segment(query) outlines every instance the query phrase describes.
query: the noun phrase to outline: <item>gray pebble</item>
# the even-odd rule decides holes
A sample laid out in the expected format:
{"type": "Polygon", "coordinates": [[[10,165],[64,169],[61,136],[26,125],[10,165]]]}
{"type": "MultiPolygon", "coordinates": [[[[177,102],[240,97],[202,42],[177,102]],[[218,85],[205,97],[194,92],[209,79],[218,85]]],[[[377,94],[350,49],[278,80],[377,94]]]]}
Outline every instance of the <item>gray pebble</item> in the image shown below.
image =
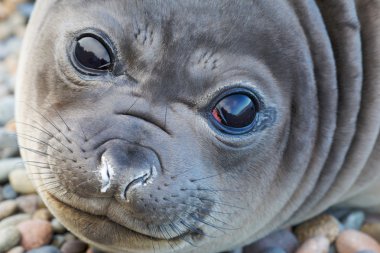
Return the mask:
{"type": "Polygon", "coordinates": [[[58,234],[62,234],[66,232],[66,228],[56,219],[54,218],[51,222],[53,229],[54,232],[58,234]]]}
{"type": "Polygon", "coordinates": [[[268,248],[261,251],[258,253],[287,253],[284,249],[277,247],[271,247],[273,248],[268,248]]]}
{"type": "Polygon", "coordinates": [[[8,227],[0,230],[0,252],[4,252],[16,246],[20,242],[21,236],[19,231],[14,227],[8,227]]]}
{"type": "Polygon", "coordinates": [[[290,231],[286,229],[276,231],[259,240],[248,246],[244,248],[248,252],[261,252],[265,249],[272,248],[278,248],[282,249],[286,252],[295,252],[299,245],[299,243],[297,239],[294,234],[290,231]]]}
{"type": "Polygon", "coordinates": [[[344,229],[351,229],[360,230],[363,224],[365,219],[365,215],[364,212],[360,211],[356,211],[351,213],[343,220],[344,229]]]}
{"type": "Polygon", "coordinates": [[[18,214],[11,216],[4,219],[0,221],[0,229],[5,228],[11,226],[15,226],[24,221],[32,219],[32,215],[28,214],[18,214]]]}
{"type": "Polygon", "coordinates": [[[4,128],[0,128],[0,159],[3,159],[8,158],[14,156],[18,154],[18,150],[17,137],[15,133],[13,132],[8,131],[4,128]]]}
{"type": "Polygon", "coordinates": [[[326,213],[331,215],[335,217],[336,219],[341,220],[352,212],[352,209],[346,208],[331,208],[326,211],[326,213]]]}
{"type": "Polygon", "coordinates": [[[337,253],[337,251],[335,245],[331,245],[329,248],[329,253],[337,253]]]}
{"type": "Polygon", "coordinates": [[[13,96],[5,96],[7,97],[3,97],[0,101],[0,126],[4,126],[7,122],[14,118],[14,113],[15,101],[13,96]]]}
{"type": "Polygon", "coordinates": [[[53,239],[51,243],[54,247],[55,246],[59,248],[62,246],[65,241],[65,236],[61,235],[56,235],[52,237],[54,238],[53,239]]]}
{"type": "Polygon", "coordinates": [[[43,246],[43,247],[27,251],[26,253],[58,253],[62,252],[56,247],[52,246],[43,246]]]}
{"type": "Polygon", "coordinates": [[[16,199],[18,195],[14,190],[12,186],[9,184],[8,184],[4,186],[2,190],[2,194],[4,199],[9,200],[16,199]]]}
{"type": "Polygon", "coordinates": [[[11,132],[4,128],[0,128],[0,149],[11,147],[17,147],[17,137],[15,133],[13,132],[11,132]]]}
{"type": "Polygon", "coordinates": [[[18,10],[24,17],[28,18],[30,17],[32,12],[34,8],[34,4],[32,3],[25,3],[18,5],[17,10],[18,8],[18,10]]]}
{"type": "Polygon", "coordinates": [[[21,45],[22,42],[20,38],[14,37],[12,37],[8,39],[3,41],[0,40],[0,60],[2,60],[11,55],[12,54],[16,54],[20,51],[21,45]]]}
{"type": "Polygon", "coordinates": [[[11,158],[0,160],[0,185],[1,183],[5,183],[9,180],[8,179],[10,172],[16,169],[21,168],[25,168],[24,165],[23,160],[19,157],[17,158],[11,158]]]}

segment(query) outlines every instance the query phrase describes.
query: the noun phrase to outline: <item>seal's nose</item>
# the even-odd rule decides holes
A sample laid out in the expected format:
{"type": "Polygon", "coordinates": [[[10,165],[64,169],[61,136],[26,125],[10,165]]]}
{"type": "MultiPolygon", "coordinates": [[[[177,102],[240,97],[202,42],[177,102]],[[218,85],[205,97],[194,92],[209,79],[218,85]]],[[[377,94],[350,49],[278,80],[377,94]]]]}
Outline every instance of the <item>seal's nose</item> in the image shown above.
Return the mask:
{"type": "Polygon", "coordinates": [[[153,182],[154,177],[157,175],[157,171],[155,166],[153,164],[145,174],[134,179],[129,183],[127,185],[124,190],[124,192],[122,196],[120,197],[124,198],[128,202],[130,202],[130,199],[128,197],[128,193],[134,189],[139,187],[144,186],[153,182]]]}
{"type": "Polygon", "coordinates": [[[100,188],[101,193],[107,193],[111,191],[114,192],[116,198],[122,201],[130,202],[130,192],[135,191],[144,186],[153,182],[157,175],[160,168],[159,160],[155,152],[147,148],[135,145],[127,144],[120,145],[120,143],[109,146],[101,156],[99,167],[100,172],[101,190],[100,188]]]}

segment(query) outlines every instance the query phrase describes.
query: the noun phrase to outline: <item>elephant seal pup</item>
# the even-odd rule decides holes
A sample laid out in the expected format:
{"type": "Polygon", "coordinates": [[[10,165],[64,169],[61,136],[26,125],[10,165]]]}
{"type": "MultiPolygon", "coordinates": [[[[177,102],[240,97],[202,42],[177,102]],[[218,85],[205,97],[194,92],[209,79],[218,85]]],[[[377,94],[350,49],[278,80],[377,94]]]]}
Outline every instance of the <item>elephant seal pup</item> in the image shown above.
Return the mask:
{"type": "Polygon", "coordinates": [[[232,2],[225,1],[125,1],[39,0],[31,19],[22,53],[17,91],[17,119],[23,158],[43,200],[56,217],[71,231],[82,239],[106,251],[121,252],[217,252],[236,248],[252,242],[276,229],[303,221],[334,205],[379,209],[378,196],[380,148],[378,138],[380,122],[379,1],[281,1],[277,0],[232,2]]]}

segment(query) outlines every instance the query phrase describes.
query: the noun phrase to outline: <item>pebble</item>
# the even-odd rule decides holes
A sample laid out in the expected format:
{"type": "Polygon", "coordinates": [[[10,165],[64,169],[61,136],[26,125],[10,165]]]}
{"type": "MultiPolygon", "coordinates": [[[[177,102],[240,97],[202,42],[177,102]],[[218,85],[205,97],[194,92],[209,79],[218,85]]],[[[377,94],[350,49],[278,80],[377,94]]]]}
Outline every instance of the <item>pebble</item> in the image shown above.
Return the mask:
{"type": "Polygon", "coordinates": [[[14,227],[8,227],[0,230],[0,252],[4,252],[9,250],[14,247],[19,243],[20,239],[20,232],[14,227]]]}
{"type": "Polygon", "coordinates": [[[94,248],[90,248],[85,252],[88,253],[104,253],[104,252],[98,249],[94,248]]]}
{"type": "Polygon", "coordinates": [[[6,252],[8,253],[24,253],[25,250],[24,249],[22,246],[18,246],[13,248],[10,250],[6,252]]]}
{"type": "Polygon", "coordinates": [[[54,232],[58,234],[62,234],[66,232],[66,229],[55,217],[51,222],[53,229],[54,232]]]}
{"type": "Polygon", "coordinates": [[[50,223],[46,221],[40,220],[29,220],[22,223],[21,223],[17,226],[22,236],[21,243],[22,246],[27,250],[38,248],[50,242],[52,238],[53,231],[50,223]]]}
{"type": "Polygon", "coordinates": [[[0,220],[1,220],[7,217],[12,215],[13,214],[17,211],[17,205],[16,201],[12,200],[6,200],[8,201],[1,202],[0,205],[0,220]]]}
{"type": "Polygon", "coordinates": [[[61,248],[62,253],[80,253],[85,252],[88,246],[87,244],[79,240],[72,240],[64,243],[61,248]]]}
{"type": "Polygon", "coordinates": [[[364,222],[365,218],[365,216],[364,212],[360,211],[356,211],[351,213],[343,220],[343,225],[345,229],[354,229],[359,230],[362,226],[364,222]]]}
{"type": "Polygon", "coordinates": [[[27,251],[26,253],[61,253],[61,252],[57,247],[53,246],[45,246],[35,249],[27,251]]]}
{"type": "Polygon", "coordinates": [[[362,226],[361,231],[368,235],[372,237],[380,243],[380,223],[367,223],[362,226]]]}
{"type": "Polygon", "coordinates": [[[3,97],[0,101],[0,126],[4,126],[7,122],[14,118],[14,109],[15,101],[13,96],[5,96],[7,97],[3,97]]]}
{"type": "Polygon", "coordinates": [[[271,248],[267,248],[257,253],[288,253],[285,250],[279,247],[269,247],[271,248]]]}
{"type": "Polygon", "coordinates": [[[328,253],[330,244],[328,239],[326,237],[320,236],[319,237],[311,238],[305,241],[301,246],[296,252],[297,253],[328,253]]]}
{"type": "Polygon", "coordinates": [[[358,251],[367,250],[371,250],[380,253],[380,246],[374,239],[367,235],[359,231],[353,230],[349,229],[351,230],[346,230],[341,233],[338,237],[336,243],[336,247],[338,252],[341,253],[357,253],[358,251]]]}
{"type": "Polygon", "coordinates": [[[321,236],[325,236],[331,244],[335,240],[338,235],[340,231],[340,224],[338,220],[331,215],[323,214],[307,221],[298,226],[294,230],[294,232],[300,241],[303,242],[310,238],[321,236]]]}
{"type": "Polygon", "coordinates": [[[17,214],[12,216],[11,216],[4,219],[0,221],[0,229],[5,228],[10,226],[14,226],[18,225],[18,224],[31,219],[32,218],[30,214],[17,214]]]}
{"type": "Polygon", "coordinates": [[[52,240],[51,245],[55,246],[59,248],[62,246],[65,241],[65,236],[61,235],[54,235],[52,240]]]}
{"type": "Polygon", "coordinates": [[[21,196],[16,199],[19,209],[23,211],[25,213],[33,214],[38,209],[39,201],[39,196],[35,194],[33,194],[29,195],[21,196]]]}
{"type": "Polygon", "coordinates": [[[272,233],[260,240],[252,244],[247,247],[247,252],[259,252],[267,248],[274,247],[282,248],[283,249],[287,252],[295,252],[299,244],[297,239],[293,233],[291,233],[291,231],[287,229],[283,229],[272,233]]]}
{"type": "Polygon", "coordinates": [[[65,240],[66,241],[72,241],[77,239],[74,235],[69,232],[68,232],[64,234],[65,240]]]}
{"type": "MultiPolygon", "coordinates": [[[[4,41],[1,41],[0,39],[0,60],[10,56],[11,55],[16,54],[19,52],[21,44],[22,43],[20,38],[15,37],[11,37],[4,41]]],[[[5,78],[2,78],[2,83],[5,83],[7,87],[10,84],[5,81],[8,81],[3,79],[5,78]]],[[[9,76],[4,79],[10,79],[11,77],[10,78],[9,76]]],[[[4,74],[0,76],[4,77],[4,74]]],[[[5,71],[2,72],[6,73],[5,71]]]]}
{"type": "Polygon", "coordinates": [[[21,167],[21,168],[25,167],[23,165],[23,161],[22,159],[18,157],[19,158],[9,158],[0,160],[0,184],[2,184],[8,182],[9,174],[14,170],[21,167]]]}
{"type": "Polygon", "coordinates": [[[20,14],[16,12],[15,12],[4,22],[5,21],[0,22],[0,40],[3,40],[13,35],[17,35],[17,32],[25,22],[25,17],[24,17],[20,14]]]}
{"type": "MultiPolygon", "coordinates": [[[[8,148],[9,147],[13,147],[18,148],[17,145],[17,137],[15,133],[10,131],[5,128],[0,128],[0,149],[8,148]]],[[[4,157],[0,158],[2,159],[6,158],[4,157]]]]}
{"type": "MultiPolygon", "coordinates": [[[[50,221],[53,217],[49,210],[46,208],[41,208],[43,209],[38,209],[33,215],[33,219],[38,219],[43,220],[50,221]]],[[[52,223],[53,229],[54,233],[54,227],[52,223]]]]}
{"type": "Polygon", "coordinates": [[[19,151],[17,142],[17,138],[16,134],[5,129],[0,128],[0,159],[3,159],[18,155],[19,151]]]}
{"type": "Polygon", "coordinates": [[[12,186],[9,184],[8,184],[4,186],[2,190],[2,196],[5,197],[3,198],[8,200],[15,199],[16,199],[18,195],[14,190],[12,186]]]}
{"type": "Polygon", "coordinates": [[[334,216],[336,219],[341,220],[348,216],[352,211],[351,209],[347,208],[331,208],[327,210],[326,213],[327,214],[334,216]]]}
{"type": "Polygon", "coordinates": [[[380,214],[368,213],[366,215],[365,222],[363,223],[380,223],[380,214]]]}
{"type": "Polygon", "coordinates": [[[30,17],[34,7],[34,4],[30,3],[25,3],[18,5],[18,7],[17,8],[23,16],[28,18],[30,17]]]}
{"type": "Polygon", "coordinates": [[[17,169],[12,171],[9,175],[9,179],[10,183],[15,191],[18,193],[23,194],[27,194],[34,193],[36,192],[34,187],[32,183],[29,178],[25,169],[17,169]]]}

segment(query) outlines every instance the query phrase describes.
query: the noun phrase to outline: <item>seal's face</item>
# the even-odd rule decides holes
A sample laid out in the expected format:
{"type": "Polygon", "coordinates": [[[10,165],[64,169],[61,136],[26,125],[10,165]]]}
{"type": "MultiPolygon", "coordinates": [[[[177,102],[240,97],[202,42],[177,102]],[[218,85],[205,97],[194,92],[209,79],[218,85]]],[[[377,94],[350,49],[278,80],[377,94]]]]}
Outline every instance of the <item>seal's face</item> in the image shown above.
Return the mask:
{"type": "Polygon", "coordinates": [[[292,204],[290,199],[307,165],[300,157],[308,157],[314,138],[301,138],[315,131],[313,104],[305,102],[315,99],[313,81],[308,79],[313,70],[309,65],[308,47],[296,17],[283,14],[291,11],[288,5],[278,1],[268,2],[246,3],[236,6],[227,2],[223,4],[183,2],[156,3],[120,1],[79,1],[69,0],[48,4],[40,2],[31,23],[33,27],[24,50],[28,51],[28,58],[24,60],[21,72],[24,72],[19,95],[24,102],[19,105],[18,119],[23,122],[20,142],[24,149],[23,156],[42,196],[51,210],[69,229],[82,238],[104,249],[128,252],[165,252],[180,248],[182,252],[211,252],[231,248],[256,238],[284,222],[292,213],[285,208],[297,206],[296,197],[292,204]]]}

